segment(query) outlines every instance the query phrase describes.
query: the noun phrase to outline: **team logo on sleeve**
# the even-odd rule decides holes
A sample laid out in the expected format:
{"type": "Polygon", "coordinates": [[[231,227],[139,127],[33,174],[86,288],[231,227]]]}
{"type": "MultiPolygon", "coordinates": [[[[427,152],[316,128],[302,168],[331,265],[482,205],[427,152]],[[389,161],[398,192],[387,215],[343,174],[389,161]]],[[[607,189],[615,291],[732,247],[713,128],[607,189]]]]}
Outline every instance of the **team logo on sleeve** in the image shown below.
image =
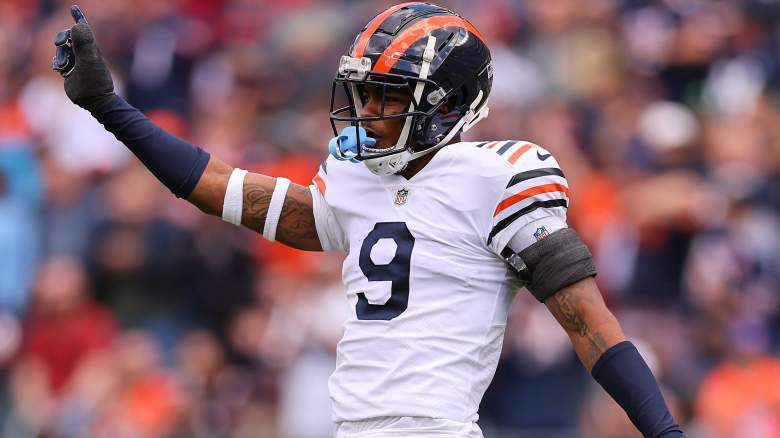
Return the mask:
{"type": "Polygon", "coordinates": [[[535,231],[533,235],[536,240],[540,241],[549,236],[549,232],[547,230],[544,226],[542,226],[535,231]]]}
{"type": "Polygon", "coordinates": [[[394,200],[395,205],[401,206],[405,204],[407,201],[409,192],[408,190],[404,188],[397,191],[395,195],[394,200]]]}

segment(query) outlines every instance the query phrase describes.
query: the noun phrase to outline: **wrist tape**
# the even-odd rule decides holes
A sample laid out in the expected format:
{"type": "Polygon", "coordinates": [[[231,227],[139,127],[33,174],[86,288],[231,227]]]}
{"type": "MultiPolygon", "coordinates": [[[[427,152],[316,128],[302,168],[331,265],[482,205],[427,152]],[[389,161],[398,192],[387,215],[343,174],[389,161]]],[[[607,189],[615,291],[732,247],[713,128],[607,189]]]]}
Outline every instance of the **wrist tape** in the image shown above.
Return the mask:
{"type": "Polygon", "coordinates": [[[231,174],[228,183],[223,204],[222,219],[227,222],[237,225],[241,225],[243,206],[243,184],[247,171],[241,169],[235,168],[231,174]]]}

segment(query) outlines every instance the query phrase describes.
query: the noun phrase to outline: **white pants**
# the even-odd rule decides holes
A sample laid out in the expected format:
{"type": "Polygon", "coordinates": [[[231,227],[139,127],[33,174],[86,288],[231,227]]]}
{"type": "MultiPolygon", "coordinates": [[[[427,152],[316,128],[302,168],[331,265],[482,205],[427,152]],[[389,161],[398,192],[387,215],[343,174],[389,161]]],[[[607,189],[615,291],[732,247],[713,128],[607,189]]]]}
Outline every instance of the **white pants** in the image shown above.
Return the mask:
{"type": "Polygon", "coordinates": [[[335,432],[335,438],[403,438],[407,437],[454,438],[483,438],[482,431],[476,423],[463,423],[449,420],[420,417],[382,417],[354,422],[344,422],[336,423],[335,432]]]}

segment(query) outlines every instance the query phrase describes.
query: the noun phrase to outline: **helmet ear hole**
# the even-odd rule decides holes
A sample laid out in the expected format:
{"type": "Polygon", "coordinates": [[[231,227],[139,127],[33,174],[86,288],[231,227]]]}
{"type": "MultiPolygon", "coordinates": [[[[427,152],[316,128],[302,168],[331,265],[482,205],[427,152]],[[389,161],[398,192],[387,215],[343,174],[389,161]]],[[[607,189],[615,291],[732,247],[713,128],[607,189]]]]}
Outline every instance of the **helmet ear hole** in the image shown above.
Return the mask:
{"type": "Polygon", "coordinates": [[[462,112],[460,113],[464,113],[468,110],[471,103],[467,98],[467,96],[473,96],[477,94],[477,90],[470,89],[469,84],[464,84],[460,89],[458,94],[458,100],[456,108],[462,112]]]}
{"type": "Polygon", "coordinates": [[[444,115],[445,115],[451,112],[456,106],[456,104],[457,96],[453,95],[444,102],[439,108],[438,113],[444,115]]]}
{"type": "Polygon", "coordinates": [[[457,110],[461,110],[464,103],[463,101],[463,97],[466,91],[466,87],[464,86],[457,92],[452,94],[447,98],[446,102],[441,105],[438,112],[440,114],[445,115],[457,110]]]}

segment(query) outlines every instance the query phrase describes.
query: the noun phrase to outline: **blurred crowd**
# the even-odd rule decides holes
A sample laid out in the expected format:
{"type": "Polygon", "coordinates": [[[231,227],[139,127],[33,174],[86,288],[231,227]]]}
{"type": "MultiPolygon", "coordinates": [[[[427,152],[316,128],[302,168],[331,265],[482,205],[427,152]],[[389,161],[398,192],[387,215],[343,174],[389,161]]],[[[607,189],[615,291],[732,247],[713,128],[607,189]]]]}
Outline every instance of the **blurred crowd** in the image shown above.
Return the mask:
{"type": "MultiPolygon", "coordinates": [[[[340,281],[340,256],[294,252],[202,213],[170,194],[87,113],[69,102],[50,66],[54,34],[72,24],[64,0],[0,0],[0,437],[327,437],[331,429],[327,383],[347,309],[340,281]]],[[[608,302],[653,369],[676,416],[690,437],[780,437],[780,28],[780,2],[766,0],[440,0],[472,21],[490,43],[496,71],[489,118],[467,134],[469,140],[525,139],[547,147],[560,161],[573,190],[569,218],[592,249],[600,272],[598,280],[608,302]]],[[[325,144],[332,135],[326,111],[337,61],[369,18],[393,3],[379,0],[85,0],[81,3],[109,62],[119,92],[159,124],[234,165],[308,184],[326,153],[325,144]]],[[[638,437],[619,407],[593,382],[577,360],[566,336],[544,307],[522,290],[515,299],[499,368],[481,406],[481,424],[487,437],[638,437]]]]}

